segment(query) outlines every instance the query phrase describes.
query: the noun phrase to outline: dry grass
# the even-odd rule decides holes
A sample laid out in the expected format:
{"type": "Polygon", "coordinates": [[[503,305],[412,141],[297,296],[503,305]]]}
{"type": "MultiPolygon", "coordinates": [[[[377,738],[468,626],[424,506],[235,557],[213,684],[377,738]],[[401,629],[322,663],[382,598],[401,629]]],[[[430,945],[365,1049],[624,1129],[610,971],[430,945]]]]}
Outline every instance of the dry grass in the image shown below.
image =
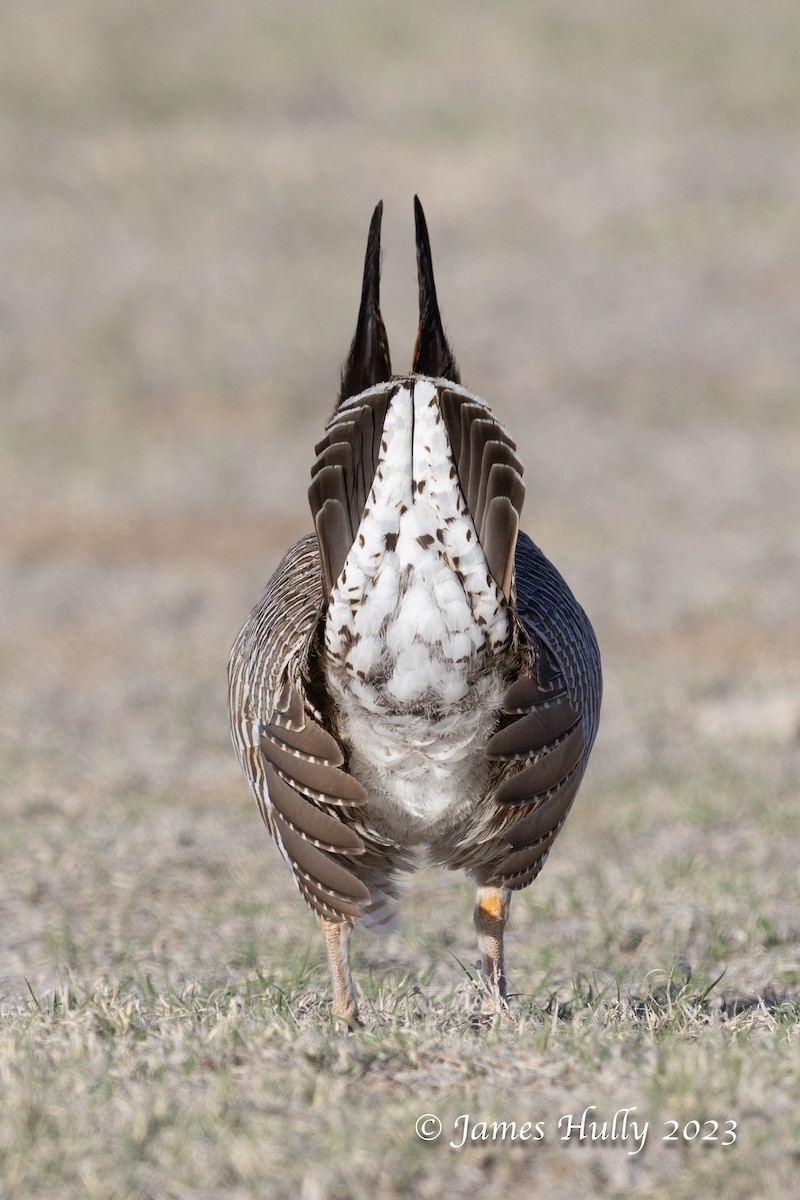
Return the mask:
{"type": "Polygon", "coordinates": [[[195,1197],[528,1196],[534,1188],[563,1197],[765,1197],[796,1192],[798,1129],[800,634],[797,620],[800,310],[800,101],[791,3],[555,4],[230,3],[33,2],[0,17],[0,361],[2,365],[0,811],[0,1197],[195,1197]],[[355,961],[368,1027],[353,1035],[330,1025],[322,943],[258,822],[228,742],[223,665],[235,631],[287,543],[308,529],[303,483],[353,327],[366,224],[376,199],[385,198],[384,310],[397,369],[409,365],[415,318],[411,195],[427,205],[443,312],[467,381],[515,431],[528,472],[527,529],[565,572],[597,624],[608,682],[601,734],[580,800],[539,882],[515,900],[509,948],[514,1017],[479,1036],[465,1022],[474,994],[470,888],[460,879],[423,870],[408,891],[404,930],[384,942],[360,936],[355,961]],[[632,1105],[651,1128],[644,1150],[560,1142],[556,1120],[594,1104],[601,1118],[632,1105]],[[453,1150],[457,1116],[545,1124],[542,1142],[479,1141],[453,1150]],[[661,1141],[666,1119],[737,1121],[736,1145],[661,1141]],[[425,1111],[442,1117],[443,1138],[423,1145],[413,1123],[425,1111]]]}
{"type": "Polygon", "coordinates": [[[567,1195],[695,1196],[726,1182],[726,1195],[752,1197],[770,1180],[773,1194],[791,1194],[797,1130],[788,1092],[800,1082],[796,1013],[766,1007],[725,1015],[700,991],[668,984],[641,997],[596,996],[580,985],[564,1003],[525,1004],[510,1027],[476,1035],[463,1020],[466,997],[457,990],[437,997],[393,972],[368,999],[370,1028],[354,1036],[333,1028],[322,1012],[315,973],[297,965],[270,978],[251,974],[210,990],[195,983],[178,993],[140,977],[78,995],[67,985],[45,1003],[34,1000],[7,1022],[0,1046],[6,1113],[2,1138],[8,1194],[107,1196],[369,1196],[467,1194],[524,1197],[539,1180],[567,1195]],[[624,1106],[650,1123],[645,1137],[604,1144],[563,1140],[567,1113],[576,1121],[589,1103],[602,1121],[624,1106]],[[480,1136],[479,1122],[542,1122],[541,1141],[463,1139],[464,1113],[480,1136]],[[415,1137],[415,1122],[422,1113],[439,1115],[442,1137],[428,1146],[415,1137]],[[667,1141],[675,1121],[690,1140],[667,1141]],[[729,1145],[733,1120],[738,1141],[729,1145]]]}

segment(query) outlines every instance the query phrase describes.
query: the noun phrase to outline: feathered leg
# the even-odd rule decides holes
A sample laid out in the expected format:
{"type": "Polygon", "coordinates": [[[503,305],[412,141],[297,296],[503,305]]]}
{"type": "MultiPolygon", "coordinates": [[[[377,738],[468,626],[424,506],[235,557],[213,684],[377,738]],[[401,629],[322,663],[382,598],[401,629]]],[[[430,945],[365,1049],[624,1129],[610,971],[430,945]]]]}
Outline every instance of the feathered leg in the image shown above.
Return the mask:
{"type": "Polygon", "coordinates": [[[335,1017],[340,1017],[353,1024],[359,1023],[358,1010],[350,967],[350,949],[353,926],[350,922],[332,922],[320,916],[319,921],[325,938],[333,987],[333,997],[332,1012],[335,1017]]]}
{"type": "Polygon", "coordinates": [[[511,892],[506,888],[482,886],[477,889],[476,905],[474,911],[474,923],[478,938],[478,944],[481,955],[481,966],[485,995],[480,1011],[481,1015],[491,1016],[506,1009],[506,984],[503,943],[504,931],[509,912],[511,892]]]}

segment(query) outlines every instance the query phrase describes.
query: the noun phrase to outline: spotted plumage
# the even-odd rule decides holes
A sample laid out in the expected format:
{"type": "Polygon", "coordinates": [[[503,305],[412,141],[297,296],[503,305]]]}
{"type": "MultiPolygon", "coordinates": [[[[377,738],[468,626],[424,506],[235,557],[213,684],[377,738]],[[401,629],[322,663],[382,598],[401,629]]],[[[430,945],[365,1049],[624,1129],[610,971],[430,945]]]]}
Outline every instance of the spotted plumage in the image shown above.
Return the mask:
{"type": "Polygon", "coordinates": [[[335,1013],[356,1020],[357,1009],[349,965],[349,936],[356,921],[383,928],[394,923],[398,881],[421,850],[442,866],[466,870],[479,886],[475,915],[489,1007],[504,1004],[503,932],[512,891],[527,886],[540,871],[578,790],[597,728],[601,693],[600,657],[590,623],[559,573],[518,526],[525,492],[514,440],[483,401],[466,391],[441,326],[424,215],[415,198],[421,321],[410,375],[394,376],[378,300],[381,204],[370,226],[358,327],[343,371],[340,400],[315,450],[308,495],[316,531],[290,548],[233,645],[229,666],[231,722],[235,746],[261,812],[302,894],[321,922],[331,961],[335,1013]]]}

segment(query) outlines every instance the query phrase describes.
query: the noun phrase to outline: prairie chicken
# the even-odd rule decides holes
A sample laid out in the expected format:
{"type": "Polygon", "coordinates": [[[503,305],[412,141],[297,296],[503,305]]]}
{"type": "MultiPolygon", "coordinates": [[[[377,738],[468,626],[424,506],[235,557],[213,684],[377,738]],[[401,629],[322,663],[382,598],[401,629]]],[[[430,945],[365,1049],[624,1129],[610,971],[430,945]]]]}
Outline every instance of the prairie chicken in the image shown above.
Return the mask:
{"type": "Polygon", "coordinates": [[[349,962],[354,923],[391,926],[400,873],[412,869],[414,852],[424,849],[435,864],[464,870],[478,884],[474,918],[482,960],[486,1013],[506,1004],[503,938],[511,892],[527,886],[540,871],[578,790],[597,728],[601,695],[600,655],[591,625],[560,574],[518,526],[525,490],[514,442],[485,402],[465,390],[440,320],[425,215],[414,197],[420,316],[410,375],[393,375],[379,301],[381,203],[370,224],[357,329],[342,372],[340,398],[315,451],[309,496],[316,531],[290,547],[235,641],[228,664],[233,742],[263,819],[324,932],[333,980],[333,1013],[352,1021],[359,1019],[349,962]]]}

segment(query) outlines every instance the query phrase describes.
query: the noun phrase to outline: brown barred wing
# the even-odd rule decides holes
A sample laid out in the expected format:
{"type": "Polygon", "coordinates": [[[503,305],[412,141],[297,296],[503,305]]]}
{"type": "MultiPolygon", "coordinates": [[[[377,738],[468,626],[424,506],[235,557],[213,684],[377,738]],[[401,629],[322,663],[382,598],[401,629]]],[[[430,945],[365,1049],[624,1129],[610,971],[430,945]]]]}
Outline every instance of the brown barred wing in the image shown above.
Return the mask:
{"type": "Polygon", "coordinates": [[[507,690],[502,707],[506,720],[486,744],[486,755],[491,761],[507,765],[492,798],[501,811],[509,811],[502,837],[511,848],[496,865],[495,882],[515,890],[524,887],[537,876],[578,792],[597,729],[602,687],[599,652],[591,625],[559,573],[524,534],[520,534],[516,560],[516,611],[532,663],[529,673],[516,680],[507,690]],[[520,810],[517,820],[512,814],[520,810]]]}
{"type": "MultiPolygon", "coordinates": [[[[513,719],[489,739],[485,753],[492,761],[509,766],[504,778],[494,793],[493,800],[501,809],[508,810],[502,837],[511,847],[498,865],[496,882],[513,889],[524,887],[539,873],[547,854],[565,819],[578,788],[583,772],[585,745],[585,731],[581,717],[566,691],[561,675],[550,676],[544,686],[539,676],[522,676],[507,691],[503,705],[504,714],[513,719]],[[518,817],[514,810],[524,810],[518,817]]],[[[540,646],[536,662],[547,661],[546,649],[540,646]]]]}
{"type": "Polygon", "coordinates": [[[291,869],[300,892],[315,911],[333,922],[359,918],[370,899],[370,892],[353,871],[351,861],[365,850],[350,815],[367,801],[366,791],[346,770],[343,748],[325,727],[307,692],[309,660],[322,608],[322,584],[316,536],[295,544],[277,569],[233,647],[229,667],[231,723],[234,744],[266,825],[291,869]]]}
{"type": "Polygon", "coordinates": [[[342,856],[362,855],[365,846],[356,831],[342,820],[340,812],[364,805],[368,796],[360,783],[342,769],[343,755],[340,745],[307,710],[300,685],[285,684],[269,721],[262,726],[260,745],[275,837],[295,875],[302,894],[317,912],[333,921],[361,917],[363,905],[370,903],[370,891],[340,860],[342,856]]]}
{"type": "Polygon", "coordinates": [[[328,424],[325,435],[315,447],[317,457],[312,467],[309,500],[321,552],[322,582],[328,596],[342,570],[359,528],[379,461],[382,430],[392,391],[385,387],[379,388],[340,406],[328,424]]]}
{"type": "Polygon", "coordinates": [[[460,389],[451,387],[440,390],[439,399],[460,486],[473,520],[491,574],[506,598],[510,598],[520,515],[525,495],[521,464],[513,440],[484,403],[460,389]]]}

